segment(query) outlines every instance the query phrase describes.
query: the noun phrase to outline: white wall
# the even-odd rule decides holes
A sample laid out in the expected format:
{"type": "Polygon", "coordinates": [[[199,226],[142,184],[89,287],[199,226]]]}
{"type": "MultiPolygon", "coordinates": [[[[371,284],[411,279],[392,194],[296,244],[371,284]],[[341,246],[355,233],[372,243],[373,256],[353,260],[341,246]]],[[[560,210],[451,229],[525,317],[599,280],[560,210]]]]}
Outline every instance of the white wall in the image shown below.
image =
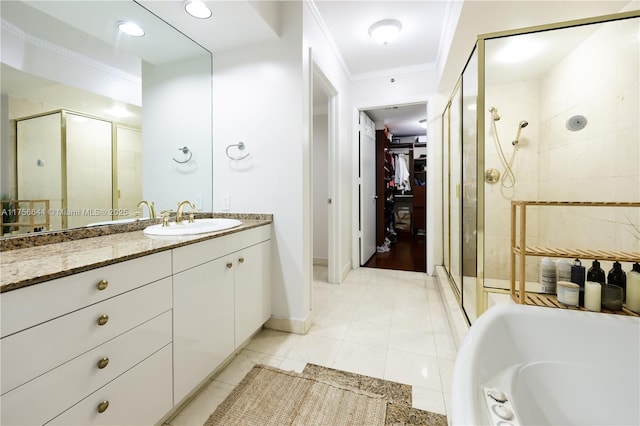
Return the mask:
{"type": "Polygon", "coordinates": [[[283,2],[281,6],[282,19],[281,40],[217,53],[214,57],[214,131],[213,154],[214,211],[222,211],[222,196],[228,193],[232,212],[261,212],[274,214],[272,265],[272,315],[278,319],[289,320],[299,324],[305,322],[310,308],[307,297],[312,282],[303,274],[303,146],[304,142],[303,118],[302,31],[301,6],[300,2],[283,2]],[[232,161],[224,155],[226,147],[242,140],[251,156],[241,161],[232,161]]]}
{"type": "MultiPolygon", "coordinates": [[[[396,72],[365,79],[359,79],[353,82],[353,96],[352,107],[353,121],[351,138],[354,146],[353,159],[353,168],[357,171],[357,146],[358,128],[357,123],[358,111],[379,107],[421,102],[427,102],[427,110],[424,114],[428,117],[427,140],[427,196],[426,200],[427,228],[427,273],[431,275],[435,273],[434,264],[442,264],[442,244],[436,241],[441,239],[438,233],[441,229],[441,196],[437,197],[441,188],[434,185],[441,185],[441,180],[432,183],[431,179],[441,176],[441,161],[437,161],[441,146],[441,137],[439,132],[438,115],[442,113],[443,105],[437,105],[437,70],[403,72],[396,72]],[[432,128],[435,123],[438,127],[432,128]]],[[[358,268],[357,235],[354,230],[351,235],[353,239],[353,266],[358,268]]],[[[358,218],[358,201],[356,196],[353,200],[353,219],[355,223],[358,218]]],[[[354,191],[357,195],[357,187],[356,176],[354,171],[354,191]]]]}
{"type": "MultiPolygon", "coordinates": [[[[311,49],[312,59],[308,59],[304,64],[309,64],[312,60],[337,92],[335,103],[336,112],[335,116],[337,132],[336,146],[329,152],[334,171],[332,178],[335,184],[329,191],[336,220],[332,234],[337,240],[335,244],[336,256],[338,265],[334,265],[339,271],[340,278],[344,278],[351,268],[352,256],[352,236],[355,232],[352,214],[352,177],[353,145],[351,124],[355,118],[351,115],[352,101],[352,84],[332,47],[316,19],[316,11],[311,3],[304,2],[303,13],[304,30],[303,39],[303,52],[307,53],[311,49]]],[[[305,86],[305,93],[309,92],[309,86],[305,86]]],[[[305,75],[309,75],[308,68],[305,75]]]]}

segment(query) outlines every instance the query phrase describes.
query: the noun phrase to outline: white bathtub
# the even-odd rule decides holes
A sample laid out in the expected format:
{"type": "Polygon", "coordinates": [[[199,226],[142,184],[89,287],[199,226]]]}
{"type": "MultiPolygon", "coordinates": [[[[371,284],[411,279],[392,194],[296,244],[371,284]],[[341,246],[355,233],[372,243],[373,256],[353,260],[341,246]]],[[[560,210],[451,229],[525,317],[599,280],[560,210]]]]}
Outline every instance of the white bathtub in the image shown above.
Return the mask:
{"type": "Polygon", "coordinates": [[[467,333],[456,359],[452,389],[452,407],[451,424],[456,425],[602,425],[640,425],[640,318],[627,316],[508,304],[500,304],[491,308],[476,321],[467,333]],[[489,412],[494,405],[505,407],[513,412],[513,419],[499,423],[500,418],[489,412]],[[487,388],[497,388],[506,394],[508,401],[501,404],[486,396],[487,388]]]}

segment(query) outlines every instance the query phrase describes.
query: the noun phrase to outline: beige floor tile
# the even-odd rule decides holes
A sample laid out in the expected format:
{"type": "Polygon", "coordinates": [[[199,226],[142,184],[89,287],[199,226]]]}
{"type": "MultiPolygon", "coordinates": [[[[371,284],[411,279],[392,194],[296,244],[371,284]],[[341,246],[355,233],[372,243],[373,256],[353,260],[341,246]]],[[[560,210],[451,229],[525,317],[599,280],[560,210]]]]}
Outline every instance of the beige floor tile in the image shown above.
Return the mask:
{"type": "Polygon", "coordinates": [[[436,391],[430,389],[413,386],[412,389],[412,404],[414,408],[433,412],[441,414],[446,414],[446,406],[444,396],[442,392],[436,391]]]}
{"type": "Polygon", "coordinates": [[[220,403],[231,393],[235,386],[217,381],[213,380],[197,395],[191,400],[189,404],[172,419],[168,422],[172,426],[183,426],[202,425],[215,410],[220,403]]]}
{"type": "Polygon", "coordinates": [[[326,366],[331,366],[337,354],[342,341],[340,340],[321,336],[308,333],[300,338],[288,354],[289,359],[301,361],[326,366]]]}
{"type": "Polygon", "coordinates": [[[383,378],[387,352],[386,348],[380,349],[366,345],[344,341],[341,346],[334,362],[332,368],[378,378],[383,378]]]}
{"type": "Polygon", "coordinates": [[[257,352],[273,355],[280,357],[285,357],[300,337],[300,335],[272,330],[262,329],[245,348],[257,352]]]}
{"type": "Polygon", "coordinates": [[[434,357],[393,350],[388,350],[384,376],[385,379],[442,392],[442,387],[438,363],[438,359],[434,357]]]}
{"type": "Polygon", "coordinates": [[[400,351],[407,352],[435,357],[438,355],[436,348],[435,335],[430,331],[416,330],[412,328],[392,328],[390,331],[389,348],[400,351]]]}
{"type": "Polygon", "coordinates": [[[257,352],[247,349],[243,349],[215,378],[214,380],[236,386],[252,368],[257,364],[263,364],[275,367],[279,367],[283,359],[282,357],[277,357],[273,355],[257,352]]]}
{"type": "Polygon", "coordinates": [[[344,337],[344,341],[366,345],[380,349],[387,349],[388,347],[390,331],[390,326],[367,320],[354,321],[350,323],[346,334],[344,337]]]}

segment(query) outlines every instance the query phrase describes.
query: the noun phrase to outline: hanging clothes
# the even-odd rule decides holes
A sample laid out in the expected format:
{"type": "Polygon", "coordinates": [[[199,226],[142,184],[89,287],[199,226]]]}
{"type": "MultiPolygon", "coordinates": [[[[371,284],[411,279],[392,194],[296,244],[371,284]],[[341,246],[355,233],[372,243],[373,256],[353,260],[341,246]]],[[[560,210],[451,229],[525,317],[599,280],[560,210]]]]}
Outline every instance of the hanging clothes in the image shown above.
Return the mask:
{"type": "Polygon", "coordinates": [[[396,154],[395,159],[395,185],[397,189],[403,191],[403,192],[411,190],[410,180],[410,174],[408,169],[406,157],[409,155],[403,154],[396,154]]]}

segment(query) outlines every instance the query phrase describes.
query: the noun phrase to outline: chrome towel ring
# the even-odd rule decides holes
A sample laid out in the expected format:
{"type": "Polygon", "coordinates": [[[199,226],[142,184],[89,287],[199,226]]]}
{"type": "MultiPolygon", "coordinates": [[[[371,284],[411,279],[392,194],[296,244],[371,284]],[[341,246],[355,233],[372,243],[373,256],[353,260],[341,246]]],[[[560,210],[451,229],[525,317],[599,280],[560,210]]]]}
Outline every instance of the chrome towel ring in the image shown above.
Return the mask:
{"type": "Polygon", "coordinates": [[[176,163],[183,164],[187,163],[188,162],[192,159],[193,154],[187,146],[183,146],[185,147],[179,148],[177,149],[182,152],[185,156],[188,155],[188,158],[187,158],[183,160],[179,160],[174,157],[173,159],[176,163]]]}
{"type": "Polygon", "coordinates": [[[246,146],[243,142],[238,142],[240,143],[229,145],[226,149],[226,156],[232,160],[241,160],[249,156],[251,154],[247,153],[243,155],[242,154],[246,146]],[[237,147],[240,152],[241,155],[238,157],[233,156],[229,153],[229,149],[233,147],[237,147]]]}

